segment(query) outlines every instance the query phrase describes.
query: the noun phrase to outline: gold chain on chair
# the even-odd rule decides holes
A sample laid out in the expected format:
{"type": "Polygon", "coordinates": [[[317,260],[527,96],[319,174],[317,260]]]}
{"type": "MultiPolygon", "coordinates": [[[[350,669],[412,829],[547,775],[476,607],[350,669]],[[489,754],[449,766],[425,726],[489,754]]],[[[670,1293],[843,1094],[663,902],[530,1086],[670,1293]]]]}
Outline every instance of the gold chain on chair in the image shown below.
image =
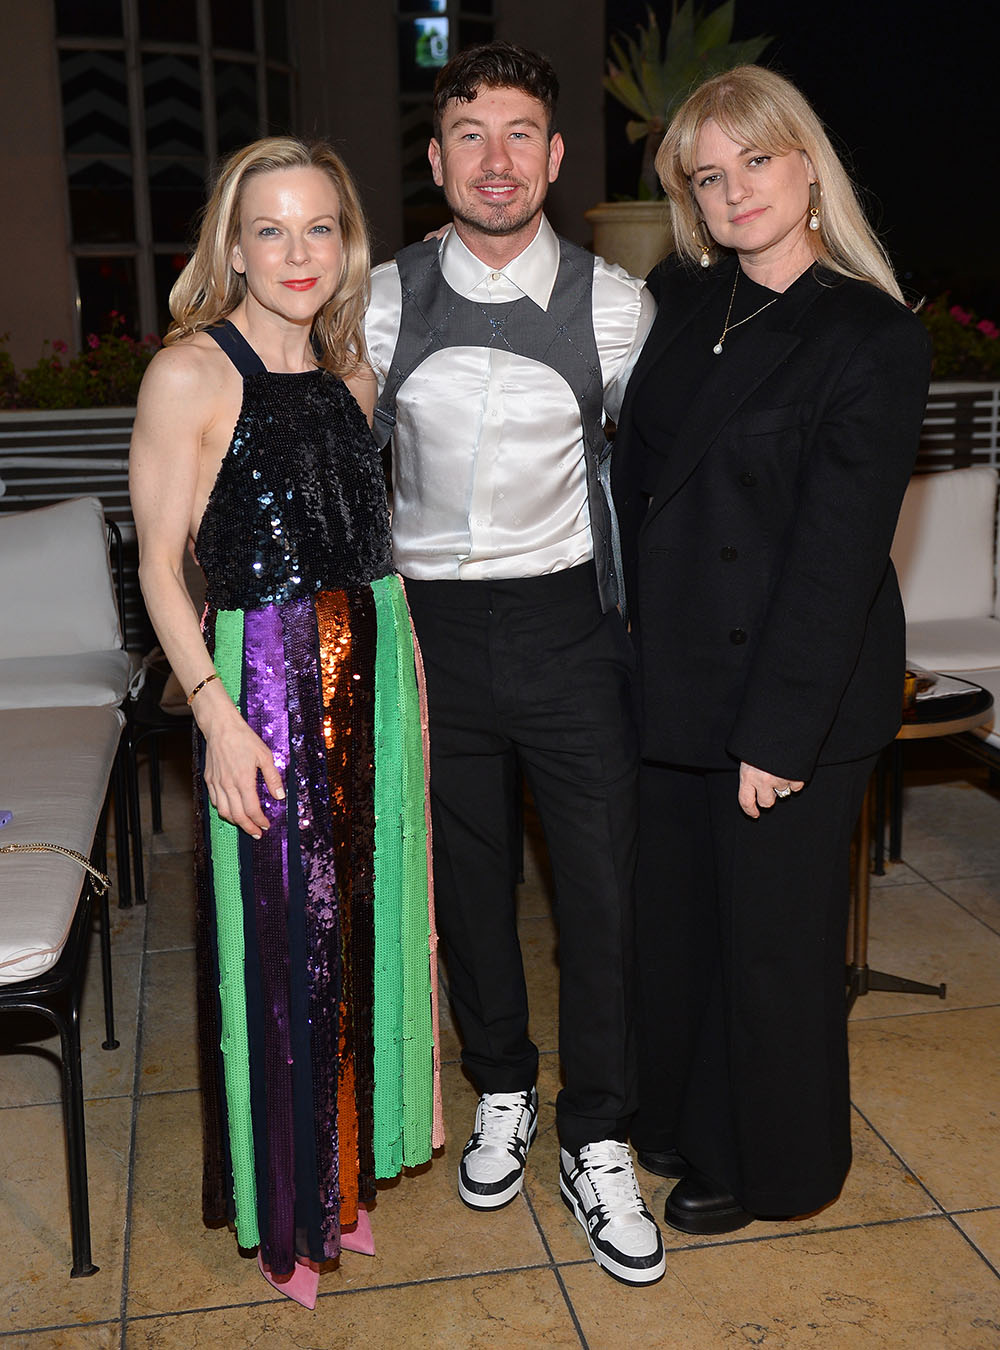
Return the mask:
{"type": "Polygon", "coordinates": [[[0,854],[22,852],[56,852],[80,864],[91,876],[98,895],[102,896],[107,893],[111,885],[110,877],[99,870],[81,853],[58,844],[57,843],[13,843],[0,846],[0,854]]]}

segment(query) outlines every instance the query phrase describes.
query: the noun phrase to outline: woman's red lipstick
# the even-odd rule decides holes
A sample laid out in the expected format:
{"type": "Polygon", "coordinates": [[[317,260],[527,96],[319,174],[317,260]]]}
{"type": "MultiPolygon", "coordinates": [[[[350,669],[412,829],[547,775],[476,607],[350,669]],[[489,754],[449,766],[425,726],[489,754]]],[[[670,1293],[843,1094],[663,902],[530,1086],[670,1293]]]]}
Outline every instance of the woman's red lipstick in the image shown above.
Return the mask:
{"type": "Polygon", "coordinates": [[[281,284],[290,289],[297,291],[306,291],[312,288],[319,279],[315,277],[309,278],[295,279],[283,281],[281,284]]]}

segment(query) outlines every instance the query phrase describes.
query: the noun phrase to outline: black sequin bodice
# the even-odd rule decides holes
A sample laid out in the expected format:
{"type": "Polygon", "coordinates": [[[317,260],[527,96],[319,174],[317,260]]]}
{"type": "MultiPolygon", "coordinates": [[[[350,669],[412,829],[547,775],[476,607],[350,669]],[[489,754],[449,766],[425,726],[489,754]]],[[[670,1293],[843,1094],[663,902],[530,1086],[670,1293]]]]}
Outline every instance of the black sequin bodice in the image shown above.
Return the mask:
{"type": "Polygon", "coordinates": [[[196,554],[206,577],[208,604],[220,609],[249,609],[308,597],[320,590],[333,590],[366,583],[392,573],[389,515],[381,459],[361,409],[343,382],[324,370],[289,375],[268,372],[232,326],[210,331],[244,375],[243,401],[236,427],[203,515],[196,542],[196,554]]]}

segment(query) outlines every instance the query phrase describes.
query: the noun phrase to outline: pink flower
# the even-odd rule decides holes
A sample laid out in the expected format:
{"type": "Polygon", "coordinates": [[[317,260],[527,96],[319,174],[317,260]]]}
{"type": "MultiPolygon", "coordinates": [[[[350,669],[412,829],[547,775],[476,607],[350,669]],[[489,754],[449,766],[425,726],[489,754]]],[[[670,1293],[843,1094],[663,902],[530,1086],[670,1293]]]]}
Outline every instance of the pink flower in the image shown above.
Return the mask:
{"type": "Polygon", "coordinates": [[[68,349],[67,343],[61,339],[57,339],[52,342],[53,351],[61,354],[66,352],[68,349]]]}
{"type": "Polygon", "coordinates": [[[956,304],[949,309],[949,314],[960,324],[964,326],[970,324],[973,315],[956,304]]]}
{"type": "Polygon", "coordinates": [[[100,340],[96,334],[92,333],[87,336],[88,346],[92,349],[96,349],[100,344],[100,340]]]}
{"type": "Polygon", "coordinates": [[[158,345],[159,339],[157,335],[153,333],[148,333],[143,337],[142,342],[148,345],[158,345]]]}
{"type": "Polygon", "coordinates": [[[991,320],[983,319],[976,326],[977,330],[989,339],[997,339],[1000,335],[1000,330],[991,320]]]}

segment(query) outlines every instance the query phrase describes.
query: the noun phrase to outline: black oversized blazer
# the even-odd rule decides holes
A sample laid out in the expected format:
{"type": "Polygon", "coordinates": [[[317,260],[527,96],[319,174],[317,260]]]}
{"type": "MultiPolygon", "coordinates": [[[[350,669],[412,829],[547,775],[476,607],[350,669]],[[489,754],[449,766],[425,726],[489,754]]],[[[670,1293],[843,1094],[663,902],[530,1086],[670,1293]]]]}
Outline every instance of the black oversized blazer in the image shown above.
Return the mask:
{"type": "Polygon", "coordinates": [[[641,670],[644,756],[704,768],[733,768],[742,760],[777,775],[808,780],[817,764],[850,760],[876,752],[899,729],[904,655],[904,616],[889,552],[901,500],[914,462],[929,378],[929,343],[923,327],[910,311],[876,288],[815,267],[789,290],[780,306],[733,333],[688,410],[650,500],[640,491],[643,448],[633,429],[632,410],[638,389],[672,379],[667,350],[705,305],[718,313],[720,332],[737,265],[732,256],[708,270],[667,259],[648,278],[660,309],[626,393],[612,459],[613,493],[620,523],[627,600],[641,670]]]}

